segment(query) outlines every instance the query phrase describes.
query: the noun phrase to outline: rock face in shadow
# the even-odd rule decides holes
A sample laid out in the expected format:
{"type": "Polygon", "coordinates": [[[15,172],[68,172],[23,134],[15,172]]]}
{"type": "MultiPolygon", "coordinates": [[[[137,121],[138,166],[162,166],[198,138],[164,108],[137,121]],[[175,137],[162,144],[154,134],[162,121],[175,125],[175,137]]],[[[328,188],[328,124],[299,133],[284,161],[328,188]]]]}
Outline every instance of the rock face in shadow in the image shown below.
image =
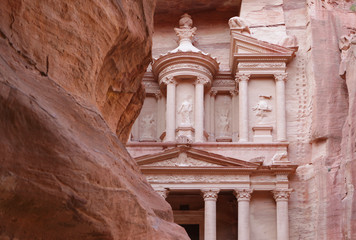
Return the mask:
{"type": "Polygon", "coordinates": [[[138,1],[131,3],[123,1],[3,1],[0,7],[0,193],[0,239],[188,239],[184,230],[173,223],[171,208],[151,187],[142,177],[137,165],[130,157],[122,143],[127,138],[128,132],[142,104],[143,97],[140,79],[151,57],[151,42],[154,1],[138,1]]]}

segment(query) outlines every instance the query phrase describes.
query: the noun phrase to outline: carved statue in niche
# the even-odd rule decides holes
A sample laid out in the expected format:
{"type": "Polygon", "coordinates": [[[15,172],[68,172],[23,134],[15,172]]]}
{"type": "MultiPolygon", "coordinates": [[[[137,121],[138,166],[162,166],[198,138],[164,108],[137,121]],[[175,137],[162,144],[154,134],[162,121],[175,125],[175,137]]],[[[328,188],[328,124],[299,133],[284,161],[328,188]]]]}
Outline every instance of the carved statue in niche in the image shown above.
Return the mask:
{"type": "Polygon", "coordinates": [[[178,112],[180,116],[180,121],[179,126],[188,127],[192,126],[191,117],[192,112],[193,110],[192,101],[190,96],[189,96],[184,100],[183,101],[178,110],[178,112]]]}
{"type": "Polygon", "coordinates": [[[144,116],[141,121],[141,139],[152,139],[152,141],[155,137],[154,138],[155,128],[155,122],[156,124],[153,114],[148,114],[144,116]]]}
{"type": "Polygon", "coordinates": [[[259,97],[260,99],[255,107],[252,108],[252,109],[257,117],[257,120],[259,124],[263,123],[264,119],[264,118],[268,116],[268,113],[272,111],[272,109],[269,105],[268,100],[272,99],[271,98],[271,96],[266,96],[260,95],[259,97]]]}
{"type": "Polygon", "coordinates": [[[230,129],[230,113],[229,109],[219,109],[218,112],[217,125],[218,135],[220,135],[220,137],[229,135],[230,129]]]}

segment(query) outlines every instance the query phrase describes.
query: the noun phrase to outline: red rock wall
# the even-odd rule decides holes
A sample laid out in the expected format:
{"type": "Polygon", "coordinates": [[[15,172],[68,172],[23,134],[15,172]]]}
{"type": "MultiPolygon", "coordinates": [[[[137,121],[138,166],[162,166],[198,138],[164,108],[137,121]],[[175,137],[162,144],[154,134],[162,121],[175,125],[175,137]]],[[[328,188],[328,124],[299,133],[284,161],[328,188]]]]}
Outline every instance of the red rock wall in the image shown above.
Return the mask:
{"type": "MultiPolygon", "coordinates": [[[[287,31],[299,35],[302,46],[299,50],[296,60],[303,63],[304,68],[298,67],[297,71],[305,71],[307,88],[305,97],[305,101],[309,104],[303,118],[307,115],[304,128],[308,136],[308,142],[303,141],[305,152],[297,163],[301,165],[292,179],[292,186],[295,190],[291,204],[291,239],[356,239],[356,223],[355,219],[356,209],[354,188],[356,181],[355,132],[356,128],[355,117],[355,84],[356,80],[355,69],[355,59],[349,63],[349,69],[346,79],[339,75],[340,58],[339,38],[356,28],[356,13],[349,9],[353,1],[296,1],[284,0],[284,8],[287,25],[287,31]],[[305,10],[307,22],[304,30],[301,26],[293,26],[297,18],[289,13],[301,13],[305,10]],[[287,17],[295,21],[288,21],[287,17]]],[[[293,148],[298,149],[298,143],[292,142],[290,148],[293,153],[293,148]]]]}
{"type": "Polygon", "coordinates": [[[151,42],[154,1],[2,1],[0,8],[0,192],[0,239],[188,239],[183,229],[174,224],[170,207],[151,187],[142,177],[136,164],[130,157],[121,141],[125,141],[130,127],[143,101],[140,79],[151,57],[151,42]]]}
{"type": "Polygon", "coordinates": [[[354,83],[356,82],[355,67],[356,61],[352,60],[349,65],[346,81],[339,74],[340,59],[339,40],[342,35],[347,33],[352,29],[356,29],[356,13],[350,10],[350,2],[340,1],[330,1],[326,3],[322,1],[317,1],[309,6],[311,30],[311,61],[314,73],[313,77],[314,83],[312,125],[311,139],[312,149],[320,149],[321,144],[325,150],[325,155],[312,154],[312,161],[318,168],[316,172],[319,183],[318,201],[320,205],[317,218],[317,239],[356,239],[356,222],[354,216],[356,212],[356,205],[354,191],[356,177],[355,162],[356,164],[355,149],[355,88],[354,83]]]}

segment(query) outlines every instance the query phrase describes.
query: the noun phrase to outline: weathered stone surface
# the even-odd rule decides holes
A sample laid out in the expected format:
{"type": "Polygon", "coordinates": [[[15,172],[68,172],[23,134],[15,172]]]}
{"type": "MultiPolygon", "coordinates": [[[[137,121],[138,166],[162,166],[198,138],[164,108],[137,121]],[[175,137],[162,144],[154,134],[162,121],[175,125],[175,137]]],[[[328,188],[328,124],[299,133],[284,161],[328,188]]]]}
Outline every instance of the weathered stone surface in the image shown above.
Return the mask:
{"type": "Polygon", "coordinates": [[[0,167],[0,239],[187,239],[184,230],[173,223],[171,208],[151,187],[142,177],[137,166],[133,161],[118,138],[125,140],[130,126],[142,103],[143,96],[140,78],[150,60],[150,54],[154,1],[139,1],[135,2],[113,1],[109,2],[97,1],[4,1],[0,8],[0,167]]]}

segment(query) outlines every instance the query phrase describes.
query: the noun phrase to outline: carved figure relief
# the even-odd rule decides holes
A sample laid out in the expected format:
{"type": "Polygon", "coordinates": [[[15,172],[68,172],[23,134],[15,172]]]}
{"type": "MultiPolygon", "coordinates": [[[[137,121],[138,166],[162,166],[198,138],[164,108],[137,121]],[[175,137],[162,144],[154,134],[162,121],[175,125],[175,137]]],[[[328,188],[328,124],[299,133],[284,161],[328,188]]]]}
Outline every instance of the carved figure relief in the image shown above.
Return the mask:
{"type": "Polygon", "coordinates": [[[239,17],[235,16],[235,17],[230,18],[228,23],[231,30],[232,29],[241,29],[243,34],[244,32],[250,34],[251,34],[249,27],[246,21],[243,19],[239,17]]]}
{"type": "Polygon", "coordinates": [[[154,118],[153,114],[148,114],[144,116],[143,116],[141,120],[141,139],[154,139],[155,127],[156,122],[154,118]]]}
{"type": "Polygon", "coordinates": [[[180,117],[180,121],[179,126],[185,127],[189,127],[192,126],[191,115],[193,111],[192,101],[190,96],[189,96],[184,100],[183,101],[178,109],[178,113],[180,117]]]}
{"type": "Polygon", "coordinates": [[[220,109],[218,110],[217,125],[217,132],[219,133],[220,137],[229,135],[230,129],[230,110],[228,109],[220,109]]]}
{"type": "Polygon", "coordinates": [[[272,109],[268,102],[271,98],[271,96],[264,96],[263,95],[259,96],[260,99],[255,107],[252,108],[253,112],[254,111],[258,121],[259,124],[263,123],[264,118],[268,116],[268,112],[269,114],[272,110],[272,109]]]}

